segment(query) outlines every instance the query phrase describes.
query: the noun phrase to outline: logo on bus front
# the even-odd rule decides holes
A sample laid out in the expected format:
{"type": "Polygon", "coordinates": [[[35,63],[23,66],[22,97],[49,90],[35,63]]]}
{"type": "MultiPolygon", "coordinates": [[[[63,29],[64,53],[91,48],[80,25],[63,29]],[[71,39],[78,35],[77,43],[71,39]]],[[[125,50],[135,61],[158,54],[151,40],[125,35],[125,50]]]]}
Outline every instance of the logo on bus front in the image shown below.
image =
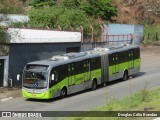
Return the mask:
{"type": "Polygon", "coordinates": [[[38,82],[35,82],[34,85],[34,87],[38,87],[38,82]]]}

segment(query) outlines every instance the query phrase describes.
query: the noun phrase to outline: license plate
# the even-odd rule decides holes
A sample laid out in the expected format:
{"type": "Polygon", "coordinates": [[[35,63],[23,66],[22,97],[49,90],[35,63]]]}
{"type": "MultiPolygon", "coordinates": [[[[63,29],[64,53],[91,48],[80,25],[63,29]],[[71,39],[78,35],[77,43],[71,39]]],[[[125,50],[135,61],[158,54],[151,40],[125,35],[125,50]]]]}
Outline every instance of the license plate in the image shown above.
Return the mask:
{"type": "Polygon", "coordinates": [[[36,94],[33,93],[32,96],[36,97],[36,94]]]}

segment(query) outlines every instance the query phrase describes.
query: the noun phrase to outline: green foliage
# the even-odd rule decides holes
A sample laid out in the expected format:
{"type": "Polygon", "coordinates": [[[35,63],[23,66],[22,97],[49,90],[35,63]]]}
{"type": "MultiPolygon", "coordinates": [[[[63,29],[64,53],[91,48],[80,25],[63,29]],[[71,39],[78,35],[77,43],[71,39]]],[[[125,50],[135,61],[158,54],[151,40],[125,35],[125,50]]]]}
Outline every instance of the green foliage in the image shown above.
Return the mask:
{"type": "Polygon", "coordinates": [[[100,21],[111,20],[112,16],[116,15],[116,8],[112,6],[111,5],[111,0],[100,0],[96,1],[92,0],[32,0],[30,4],[32,8],[29,12],[29,16],[30,20],[29,22],[29,26],[37,28],[44,28],[47,26],[51,28],[57,28],[57,26],[59,26],[64,30],[70,30],[71,28],[78,29],[82,26],[84,27],[84,35],[87,36],[91,36],[92,31],[91,30],[90,25],[92,25],[94,29],[94,39],[98,41],[98,35],[100,38],[100,32],[99,19],[100,21]]]}
{"type": "Polygon", "coordinates": [[[0,28],[0,44],[5,44],[10,42],[10,35],[6,32],[7,31],[0,28]]]}
{"type": "MultiPolygon", "coordinates": [[[[100,108],[102,111],[102,109],[108,111],[108,110],[111,111],[109,110],[114,111],[123,111],[127,110],[125,111],[129,110],[129,111],[131,110],[138,109],[138,108],[141,104],[143,107],[143,104],[146,105],[146,103],[148,103],[154,100],[154,98],[158,98],[157,97],[155,93],[160,92],[159,90],[160,90],[160,89],[157,89],[152,91],[147,89],[146,90],[146,86],[145,88],[136,93],[132,96],[128,96],[124,98],[121,100],[114,99],[108,104],[104,107],[100,108]]],[[[148,106],[144,106],[147,107],[148,107],[148,106]]],[[[142,107],[141,109],[143,109],[142,107]]]]}
{"type": "MultiPolygon", "coordinates": [[[[95,120],[99,119],[102,120],[106,120],[106,117],[83,117],[86,116],[94,116],[95,113],[91,111],[111,111],[115,112],[119,111],[119,113],[126,111],[137,111],[138,114],[138,111],[160,111],[160,106],[159,102],[160,96],[160,88],[153,90],[147,90],[145,87],[144,89],[134,94],[132,95],[134,96],[128,96],[121,99],[114,99],[111,101],[107,101],[106,105],[99,107],[95,109],[90,110],[91,112],[90,113],[85,115],[84,112],[82,115],[81,112],[78,116],[80,117],[74,117],[74,115],[71,117],[66,118],[66,120],[95,120]]],[[[117,116],[109,117],[107,117],[107,120],[132,120],[136,119],[141,120],[146,120],[155,119],[152,117],[118,117],[118,113],[117,116]]]]}
{"type": "Polygon", "coordinates": [[[156,24],[158,25],[145,25],[144,32],[144,43],[146,44],[150,44],[156,41],[160,41],[160,24],[156,24]]]}
{"type": "Polygon", "coordinates": [[[117,12],[116,8],[111,5],[111,0],[97,0],[99,1],[93,0],[31,0],[33,1],[29,4],[35,8],[45,7],[46,6],[57,6],[61,7],[79,9],[79,8],[85,12],[90,16],[94,16],[96,18],[101,18],[105,20],[110,20],[112,16],[115,16],[117,12]]]}
{"type": "Polygon", "coordinates": [[[93,0],[87,0],[83,2],[82,2],[80,7],[85,11],[86,11],[87,14],[91,16],[93,16],[97,18],[99,18],[99,17],[105,20],[110,20],[112,16],[115,16],[117,11],[116,12],[116,8],[112,6],[111,5],[111,0],[97,0],[99,1],[93,0]]]}
{"type": "Polygon", "coordinates": [[[64,12],[64,8],[53,7],[51,8],[45,8],[33,9],[29,12],[30,22],[29,20],[29,25],[32,27],[43,28],[47,26],[53,28],[55,27],[57,20],[59,16],[60,15],[64,12]]]}
{"type": "Polygon", "coordinates": [[[8,14],[8,13],[12,14],[17,13],[23,13],[24,11],[22,7],[9,6],[5,6],[0,9],[0,13],[8,14]]]}
{"type": "Polygon", "coordinates": [[[85,12],[79,9],[72,9],[61,7],[56,6],[54,7],[42,8],[36,9],[32,9],[29,13],[30,20],[28,25],[37,28],[45,28],[47,26],[51,28],[57,28],[57,26],[61,26],[63,30],[70,30],[72,28],[77,28],[77,30],[80,26],[81,24],[84,28],[84,33],[86,34],[90,34],[90,25],[96,25],[96,23],[94,23],[94,19],[91,18],[86,15],[85,12]]]}
{"type": "Polygon", "coordinates": [[[66,7],[71,8],[75,8],[76,10],[77,6],[79,9],[81,5],[81,2],[84,0],[62,0],[62,2],[60,4],[66,7]]]}
{"type": "Polygon", "coordinates": [[[90,25],[95,22],[94,21],[93,19],[88,17],[84,12],[85,11],[82,11],[78,9],[74,10],[76,9],[64,9],[66,10],[62,13],[64,14],[60,14],[57,20],[56,25],[58,25],[62,26],[64,30],[70,29],[70,27],[75,28],[79,28],[81,24],[84,28],[84,32],[86,33],[88,32],[89,34],[89,30],[88,30],[90,25]]]}
{"type": "Polygon", "coordinates": [[[38,8],[46,6],[52,6],[56,4],[56,0],[33,0],[30,2],[30,6],[33,6],[34,8],[38,8]]]}
{"type": "Polygon", "coordinates": [[[0,13],[6,14],[11,13],[9,14],[19,13],[23,13],[24,11],[23,6],[19,6],[14,4],[13,1],[9,0],[1,0],[0,5],[0,13]]]}
{"type": "Polygon", "coordinates": [[[29,22],[13,22],[9,25],[16,28],[21,27],[27,27],[28,23],[29,22]]]}

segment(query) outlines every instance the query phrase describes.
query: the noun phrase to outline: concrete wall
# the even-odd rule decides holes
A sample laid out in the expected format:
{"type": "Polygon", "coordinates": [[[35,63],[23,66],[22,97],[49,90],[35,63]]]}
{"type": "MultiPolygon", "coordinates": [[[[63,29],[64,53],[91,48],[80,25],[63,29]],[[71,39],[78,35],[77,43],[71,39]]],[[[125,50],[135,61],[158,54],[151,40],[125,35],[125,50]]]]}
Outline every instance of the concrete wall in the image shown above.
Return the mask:
{"type": "Polygon", "coordinates": [[[18,74],[22,74],[23,69],[26,63],[39,60],[46,59],[58,54],[66,53],[66,49],[68,48],[75,47],[79,47],[80,49],[81,43],[56,43],[50,44],[40,43],[38,44],[11,44],[10,46],[9,57],[10,55],[9,62],[9,79],[12,79],[13,81],[13,85],[17,85],[18,83],[16,79],[16,75],[18,74]]]}
{"type": "Polygon", "coordinates": [[[29,17],[24,15],[14,14],[6,14],[8,15],[4,14],[0,14],[0,18],[1,18],[4,20],[0,22],[1,27],[2,26],[9,27],[9,25],[13,22],[27,22],[29,19],[29,17]]]}
{"type": "Polygon", "coordinates": [[[131,39],[133,40],[133,44],[139,45],[143,40],[144,34],[144,27],[143,25],[139,25],[125,24],[107,24],[109,25],[104,25],[104,29],[103,36],[104,41],[108,42],[109,45],[113,45],[113,44],[117,45],[118,44],[122,44],[127,43],[131,41],[131,39]]]}
{"type": "Polygon", "coordinates": [[[60,43],[71,42],[69,43],[76,42],[81,42],[81,32],[69,31],[60,31],[44,29],[36,29],[20,28],[8,28],[7,31],[11,36],[11,40],[10,43],[60,43]]]}

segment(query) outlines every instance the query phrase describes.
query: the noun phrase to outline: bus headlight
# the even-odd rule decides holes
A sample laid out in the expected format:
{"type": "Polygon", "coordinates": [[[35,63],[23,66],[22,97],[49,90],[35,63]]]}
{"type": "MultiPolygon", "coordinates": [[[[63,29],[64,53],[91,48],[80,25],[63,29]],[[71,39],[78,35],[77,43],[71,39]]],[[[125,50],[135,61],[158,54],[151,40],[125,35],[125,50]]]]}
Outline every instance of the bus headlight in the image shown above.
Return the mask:
{"type": "Polygon", "coordinates": [[[46,92],[46,89],[42,89],[41,92],[42,93],[46,92]]]}

